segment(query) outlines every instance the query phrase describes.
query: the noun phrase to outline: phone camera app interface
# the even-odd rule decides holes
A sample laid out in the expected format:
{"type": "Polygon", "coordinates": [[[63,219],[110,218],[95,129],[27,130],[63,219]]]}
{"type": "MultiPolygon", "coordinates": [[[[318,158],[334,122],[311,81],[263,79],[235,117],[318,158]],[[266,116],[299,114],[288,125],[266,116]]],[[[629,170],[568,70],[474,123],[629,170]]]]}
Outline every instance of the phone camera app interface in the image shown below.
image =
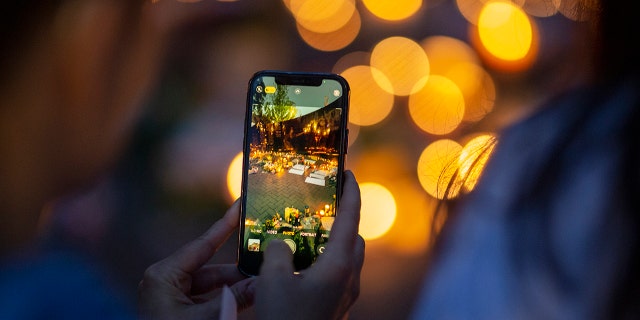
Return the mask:
{"type": "Polygon", "coordinates": [[[248,136],[249,142],[249,162],[246,189],[246,210],[244,244],[246,251],[263,251],[271,240],[276,238],[284,240],[294,253],[294,263],[297,267],[310,265],[324,250],[335,216],[339,150],[341,143],[341,120],[343,110],[340,99],[342,88],[338,81],[326,79],[320,86],[292,86],[277,84],[274,77],[265,76],[256,80],[253,85],[265,90],[254,90],[251,99],[252,113],[248,136]]]}

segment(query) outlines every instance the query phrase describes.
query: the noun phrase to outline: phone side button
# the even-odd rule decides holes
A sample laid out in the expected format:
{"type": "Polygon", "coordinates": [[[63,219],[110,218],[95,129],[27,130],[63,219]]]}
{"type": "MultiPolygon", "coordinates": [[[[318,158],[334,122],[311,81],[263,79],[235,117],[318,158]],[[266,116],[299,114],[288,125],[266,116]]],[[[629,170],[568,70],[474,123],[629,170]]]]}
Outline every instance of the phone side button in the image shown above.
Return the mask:
{"type": "Polygon", "coordinates": [[[347,127],[344,142],[344,144],[343,149],[345,154],[349,153],[348,152],[349,136],[349,130],[347,127]]]}

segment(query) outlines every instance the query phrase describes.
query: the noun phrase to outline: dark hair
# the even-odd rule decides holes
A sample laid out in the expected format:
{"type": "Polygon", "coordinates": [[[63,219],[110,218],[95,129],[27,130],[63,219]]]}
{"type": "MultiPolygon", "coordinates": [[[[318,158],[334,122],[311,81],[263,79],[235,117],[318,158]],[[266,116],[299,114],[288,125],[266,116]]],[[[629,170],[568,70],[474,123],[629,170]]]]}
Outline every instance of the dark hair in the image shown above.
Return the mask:
{"type": "Polygon", "coordinates": [[[640,62],[637,57],[640,57],[640,50],[638,46],[631,43],[637,37],[640,25],[637,20],[637,11],[630,9],[626,4],[626,2],[601,0],[599,26],[598,24],[600,38],[599,55],[598,60],[600,63],[598,72],[604,82],[614,79],[631,75],[637,75],[640,70],[640,62]]]}

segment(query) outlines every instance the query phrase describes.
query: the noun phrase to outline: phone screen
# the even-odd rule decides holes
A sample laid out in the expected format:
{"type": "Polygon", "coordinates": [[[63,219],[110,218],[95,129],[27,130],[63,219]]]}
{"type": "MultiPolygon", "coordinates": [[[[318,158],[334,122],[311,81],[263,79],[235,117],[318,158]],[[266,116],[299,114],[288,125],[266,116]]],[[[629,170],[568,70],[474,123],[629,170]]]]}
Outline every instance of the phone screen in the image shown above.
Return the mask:
{"type": "Polygon", "coordinates": [[[335,216],[341,189],[347,143],[348,85],[344,79],[334,74],[300,73],[264,71],[255,74],[249,83],[246,114],[243,171],[242,196],[238,265],[241,271],[250,275],[258,274],[263,252],[271,239],[281,239],[290,246],[293,253],[296,271],[310,266],[323,253],[335,216]]]}

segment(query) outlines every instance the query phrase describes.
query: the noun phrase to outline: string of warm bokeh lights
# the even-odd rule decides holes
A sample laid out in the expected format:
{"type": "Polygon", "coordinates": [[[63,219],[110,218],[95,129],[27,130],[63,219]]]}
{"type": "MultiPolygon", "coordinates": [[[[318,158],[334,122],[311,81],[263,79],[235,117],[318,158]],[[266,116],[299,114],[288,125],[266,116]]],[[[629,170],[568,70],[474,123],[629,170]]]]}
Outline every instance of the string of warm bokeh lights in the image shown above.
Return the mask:
{"type": "MultiPolygon", "coordinates": [[[[444,35],[433,35],[423,39],[413,39],[405,34],[382,38],[368,51],[354,51],[345,53],[336,63],[332,71],[340,74],[347,79],[351,87],[350,132],[350,145],[357,143],[359,127],[374,127],[388,117],[393,108],[401,107],[397,99],[405,98],[410,123],[430,138],[412,170],[423,191],[417,193],[411,182],[390,178],[404,170],[390,165],[381,178],[379,170],[361,160],[356,169],[368,180],[361,181],[362,207],[361,234],[367,239],[383,239],[394,225],[401,224],[404,232],[409,233],[419,225],[435,223],[433,215],[403,215],[408,209],[427,213],[439,201],[453,198],[472,191],[497,140],[496,134],[489,132],[475,132],[460,138],[450,138],[450,134],[463,125],[476,123],[492,112],[497,97],[496,86],[485,66],[501,72],[520,72],[529,68],[537,56],[540,37],[535,18],[544,18],[560,14],[571,20],[582,20],[572,9],[579,0],[525,0],[513,1],[491,0],[455,0],[456,7],[468,25],[469,43],[444,35]]],[[[374,17],[381,22],[400,24],[410,19],[427,5],[423,0],[283,0],[284,6],[294,19],[295,27],[301,39],[313,49],[325,52],[333,52],[346,49],[367,26],[363,24],[363,13],[374,17]]],[[[227,172],[227,184],[232,200],[240,197],[241,155],[237,154],[227,172]]],[[[393,150],[373,150],[365,155],[373,162],[397,163],[393,150]]],[[[421,234],[422,239],[400,242],[398,249],[410,251],[423,249],[429,235],[421,234]]],[[[182,2],[198,2],[198,0],[178,0],[182,2]]]]}

